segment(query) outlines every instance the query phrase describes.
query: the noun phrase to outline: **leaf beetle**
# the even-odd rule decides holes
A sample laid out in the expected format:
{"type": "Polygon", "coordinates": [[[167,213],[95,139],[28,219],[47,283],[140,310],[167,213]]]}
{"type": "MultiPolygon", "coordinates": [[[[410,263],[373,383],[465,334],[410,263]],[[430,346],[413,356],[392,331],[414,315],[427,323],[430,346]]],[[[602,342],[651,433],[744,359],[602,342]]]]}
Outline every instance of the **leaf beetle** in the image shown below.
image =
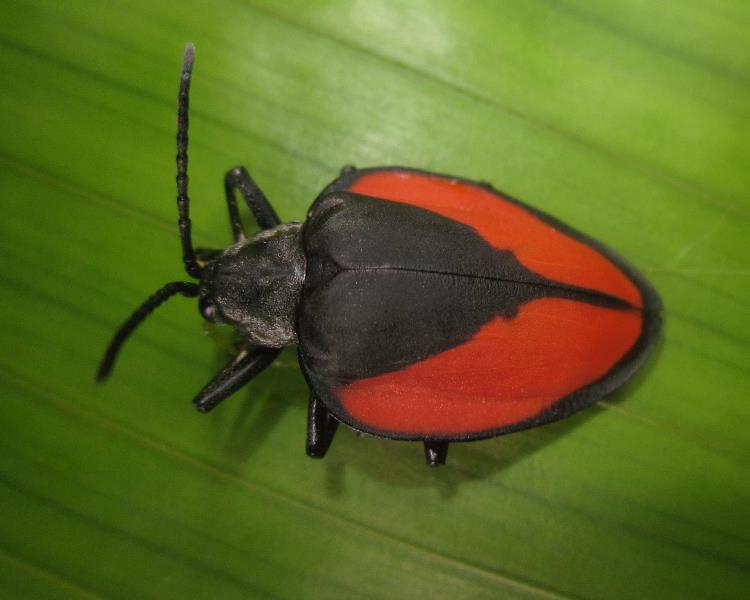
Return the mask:
{"type": "Polygon", "coordinates": [[[244,167],[235,167],[224,178],[233,244],[224,250],[195,251],[192,243],[187,170],[189,88],[195,55],[191,44],[185,50],[178,94],[177,179],[178,224],[185,272],[197,282],[169,282],[146,300],[115,333],[98,370],[97,380],[106,379],[125,340],[153,310],[173,295],[195,297],[204,320],[232,325],[242,340],[242,347],[193,400],[198,410],[205,413],[242,387],[272,363],[283,347],[297,344],[300,365],[310,389],[306,449],[310,457],[324,457],[340,422],[362,432],[384,438],[423,441],[427,464],[444,464],[450,442],[482,439],[548,423],[579,411],[622,385],[642,365],[659,336],[662,303],[656,291],[636,269],[609,248],[549,216],[483,183],[403,167],[347,168],[315,199],[304,222],[283,222],[244,167]],[[248,238],[241,222],[235,193],[240,193],[261,229],[248,238]]]}

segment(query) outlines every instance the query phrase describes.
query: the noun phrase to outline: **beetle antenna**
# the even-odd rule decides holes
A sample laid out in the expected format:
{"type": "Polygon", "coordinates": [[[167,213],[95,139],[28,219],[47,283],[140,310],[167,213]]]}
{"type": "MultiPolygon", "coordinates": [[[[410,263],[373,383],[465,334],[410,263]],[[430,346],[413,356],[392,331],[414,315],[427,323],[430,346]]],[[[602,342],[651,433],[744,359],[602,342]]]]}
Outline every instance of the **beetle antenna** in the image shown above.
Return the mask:
{"type": "Polygon", "coordinates": [[[185,269],[188,275],[194,278],[199,278],[201,270],[197,262],[192,243],[191,228],[191,221],[189,217],[188,176],[187,174],[188,158],[187,152],[189,119],[188,115],[189,105],[189,93],[192,71],[195,55],[195,50],[192,43],[188,43],[185,49],[179,87],[178,100],[177,133],[176,137],[177,147],[176,161],[177,167],[177,201],[179,218],[178,222],[182,248],[182,256],[185,269]]]}
{"type": "Polygon", "coordinates": [[[146,300],[125,322],[115,334],[107,349],[97,372],[96,379],[99,383],[107,378],[111,371],[121,347],[134,330],[152,311],[172,296],[180,294],[186,297],[196,297],[199,293],[199,285],[191,282],[172,282],[165,285],[146,300]]]}

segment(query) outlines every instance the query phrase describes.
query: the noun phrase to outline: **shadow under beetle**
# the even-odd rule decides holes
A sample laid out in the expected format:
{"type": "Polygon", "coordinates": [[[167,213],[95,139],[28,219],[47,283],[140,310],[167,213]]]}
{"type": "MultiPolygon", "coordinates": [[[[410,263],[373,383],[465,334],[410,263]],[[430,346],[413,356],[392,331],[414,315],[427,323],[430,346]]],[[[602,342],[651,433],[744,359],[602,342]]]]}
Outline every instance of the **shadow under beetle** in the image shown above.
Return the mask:
{"type": "Polygon", "coordinates": [[[178,96],[177,173],[179,228],[185,271],[198,282],[168,282],[140,306],[114,335],[100,366],[96,379],[106,379],[125,340],[154,309],[175,294],[196,298],[204,320],[232,325],[242,340],[242,348],[193,400],[199,411],[206,413],[265,369],[285,346],[298,344],[300,364],[310,389],[306,449],[310,457],[324,457],[340,421],[361,432],[387,438],[423,441],[428,465],[444,464],[449,442],[476,440],[541,425],[576,412],[619,387],[639,368],[658,338],[662,304],[656,291],[634,267],[607,247],[543,213],[497,191],[488,184],[403,167],[347,168],[316,198],[304,223],[283,222],[245,169],[239,166],[226,173],[224,186],[234,244],[224,250],[195,250],[192,245],[187,169],[189,87],[194,58],[192,44],[185,51],[178,96]],[[240,219],[235,193],[243,197],[262,231],[248,239],[240,219]]]}

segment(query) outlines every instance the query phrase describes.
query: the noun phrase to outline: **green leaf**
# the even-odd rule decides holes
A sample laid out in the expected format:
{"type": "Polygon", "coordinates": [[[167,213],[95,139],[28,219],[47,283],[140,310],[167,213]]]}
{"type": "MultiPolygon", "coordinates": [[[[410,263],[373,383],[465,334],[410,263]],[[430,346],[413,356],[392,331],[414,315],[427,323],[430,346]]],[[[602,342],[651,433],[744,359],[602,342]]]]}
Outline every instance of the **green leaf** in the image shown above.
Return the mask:
{"type": "Polygon", "coordinates": [[[0,10],[2,249],[0,500],[0,596],[7,598],[414,598],[630,598],[743,597],[750,586],[749,304],[750,4],[736,0],[672,2],[552,0],[493,2],[407,1],[59,2],[4,2],[0,10]],[[175,97],[181,53],[186,40],[198,47],[192,94],[190,169],[196,242],[221,247],[229,240],[221,176],[234,164],[246,164],[284,219],[304,219],[308,205],[342,165],[402,164],[488,181],[617,248],[651,278],[665,302],[665,332],[659,349],[638,377],[615,395],[570,419],[538,429],[452,448],[446,468],[426,469],[419,446],[339,433],[325,461],[310,461],[303,455],[307,390],[291,350],[247,389],[208,416],[197,415],[188,401],[222,364],[222,353],[204,334],[193,302],[174,300],[153,316],[126,346],[111,382],[95,387],[92,374],[112,332],[137,304],[164,282],[181,277],[174,197],[175,97]]]}

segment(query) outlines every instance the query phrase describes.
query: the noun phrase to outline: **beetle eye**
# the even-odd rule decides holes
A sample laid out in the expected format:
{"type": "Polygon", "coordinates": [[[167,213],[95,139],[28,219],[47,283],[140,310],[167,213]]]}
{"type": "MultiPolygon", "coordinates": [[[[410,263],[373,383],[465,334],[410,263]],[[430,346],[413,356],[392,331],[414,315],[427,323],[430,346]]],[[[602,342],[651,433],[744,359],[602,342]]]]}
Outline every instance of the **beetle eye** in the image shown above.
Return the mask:
{"type": "Polygon", "coordinates": [[[214,302],[210,298],[204,297],[199,298],[199,311],[203,318],[208,321],[215,323],[219,321],[217,308],[214,302]]]}

